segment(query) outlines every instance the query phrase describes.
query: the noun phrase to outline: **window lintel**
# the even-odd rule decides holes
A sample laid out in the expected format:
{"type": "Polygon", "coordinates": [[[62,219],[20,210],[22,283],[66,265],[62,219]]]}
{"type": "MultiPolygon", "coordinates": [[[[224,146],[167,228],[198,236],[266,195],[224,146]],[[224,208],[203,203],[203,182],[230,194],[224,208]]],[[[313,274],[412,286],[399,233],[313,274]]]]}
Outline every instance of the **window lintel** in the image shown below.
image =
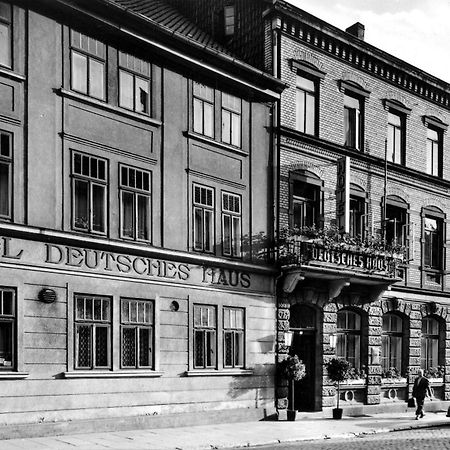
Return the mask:
{"type": "Polygon", "coordinates": [[[425,126],[429,127],[436,128],[440,131],[447,131],[449,125],[443,122],[439,119],[433,116],[425,116],[427,115],[423,116],[423,121],[425,125],[425,126]]]}
{"type": "Polygon", "coordinates": [[[350,95],[356,95],[363,98],[367,98],[370,96],[370,92],[354,82],[343,80],[339,80],[339,89],[340,91],[345,93],[346,91],[350,93],[350,95]]]}
{"type": "Polygon", "coordinates": [[[316,67],[310,63],[303,61],[299,60],[291,59],[291,70],[295,71],[294,70],[298,71],[303,72],[309,75],[317,78],[321,80],[325,78],[326,73],[316,67]]]}
{"type": "Polygon", "coordinates": [[[410,115],[411,111],[411,108],[409,108],[399,101],[397,100],[387,99],[387,98],[382,101],[386,110],[390,110],[390,109],[394,110],[394,112],[400,113],[404,115],[410,115]]]}

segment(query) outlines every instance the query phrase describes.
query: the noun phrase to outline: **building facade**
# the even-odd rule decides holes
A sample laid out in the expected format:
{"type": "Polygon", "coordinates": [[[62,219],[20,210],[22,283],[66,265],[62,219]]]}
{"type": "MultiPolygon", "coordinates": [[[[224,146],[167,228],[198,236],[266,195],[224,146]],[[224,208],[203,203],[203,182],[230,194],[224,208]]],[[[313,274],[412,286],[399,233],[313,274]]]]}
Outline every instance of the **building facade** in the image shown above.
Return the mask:
{"type": "Polygon", "coordinates": [[[272,111],[283,87],[281,82],[239,60],[163,1],[83,1],[0,1],[0,197],[0,276],[0,342],[1,426],[27,424],[30,434],[33,424],[57,423],[96,418],[137,417],[148,425],[153,417],[168,417],[166,424],[218,417],[232,419],[246,413],[260,418],[273,408],[276,310],[273,268],[260,258],[259,241],[272,233],[272,111]]]}
{"type": "Polygon", "coordinates": [[[288,86],[282,94],[277,116],[279,156],[276,175],[275,203],[278,207],[276,232],[280,243],[283,278],[277,285],[278,303],[277,338],[278,362],[295,353],[305,362],[307,376],[296,384],[294,406],[289,399],[286,380],[278,380],[277,407],[281,415],[288,408],[299,410],[323,410],[336,404],[336,390],[326,375],[326,363],[335,356],[347,359],[352,365],[352,378],[343,386],[341,404],[348,411],[406,409],[414,378],[419,368],[424,368],[431,381],[437,407],[447,408],[450,397],[450,321],[448,227],[450,161],[448,131],[450,104],[450,85],[364,42],[364,25],[357,23],[343,31],[283,1],[172,1],[244,59],[276,76],[288,86]]]}

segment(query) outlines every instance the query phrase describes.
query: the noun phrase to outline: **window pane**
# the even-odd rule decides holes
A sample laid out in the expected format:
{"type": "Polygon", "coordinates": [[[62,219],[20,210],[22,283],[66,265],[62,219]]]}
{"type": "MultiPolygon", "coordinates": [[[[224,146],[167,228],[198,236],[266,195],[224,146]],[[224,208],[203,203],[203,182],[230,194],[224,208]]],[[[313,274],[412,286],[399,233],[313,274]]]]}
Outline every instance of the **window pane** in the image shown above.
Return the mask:
{"type": "Polygon", "coordinates": [[[9,291],[1,291],[3,295],[2,296],[2,309],[1,313],[4,315],[14,315],[14,297],[13,292],[9,291]]]}
{"type": "Polygon", "coordinates": [[[214,135],[214,118],[213,105],[209,104],[210,103],[205,103],[204,106],[204,133],[206,136],[213,137],[214,135]]]}
{"type": "Polygon", "coordinates": [[[149,232],[149,213],[150,209],[149,204],[149,197],[140,195],[138,195],[138,239],[149,240],[150,233],[149,232]]]}
{"type": "Polygon", "coordinates": [[[11,157],[11,137],[10,135],[5,133],[1,133],[0,136],[0,154],[3,156],[7,157],[11,157]]]}
{"type": "Polygon", "coordinates": [[[225,255],[230,255],[231,253],[231,217],[228,215],[224,215],[223,218],[223,251],[225,255]]]}
{"type": "Polygon", "coordinates": [[[108,339],[109,329],[106,327],[96,327],[96,331],[95,354],[95,367],[108,367],[108,351],[109,353],[108,339]]]}
{"type": "Polygon", "coordinates": [[[110,321],[110,300],[108,299],[103,299],[102,302],[102,319],[106,321],[110,321]]]}
{"type": "Polygon", "coordinates": [[[231,143],[233,146],[240,147],[241,143],[241,116],[237,114],[232,114],[232,139],[231,143]]]}
{"type": "Polygon", "coordinates": [[[151,329],[147,328],[139,328],[139,367],[147,367],[151,366],[151,329]]]}
{"type": "Polygon", "coordinates": [[[135,358],[136,352],[136,333],[134,328],[122,328],[122,367],[136,367],[136,362],[135,358]]]}
{"type": "Polygon", "coordinates": [[[91,339],[91,330],[90,326],[82,325],[77,325],[76,330],[76,337],[77,357],[76,366],[79,368],[91,368],[91,348],[92,344],[91,339]]]}
{"type": "Polygon", "coordinates": [[[134,209],[134,194],[127,192],[122,192],[122,233],[123,237],[134,238],[134,216],[135,218],[134,209]]]}
{"type": "Polygon", "coordinates": [[[216,364],[216,351],[215,332],[213,331],[209,331],[207,332],[206,333],[206,363],[207,367],[214,367],[216,364]]]}
{"type": "Polygon", "coordinates": [[[93,312],[93,319],[97,321],[100,320],[102,320],[102,300],[100,299],[94,299],[93,302],[93,307],[94,305],[93,312]]]}
{"type": "Polygon", "coordinates": [[[105,231],[105,187],[103,186],[93,184],[92,187],[92,208],[93,210],[92,215],[92,219],[93,223],[92,227],[94,231],[103,232],[105,231]]]}
{"type": "Polygon", "coordinates": [[[234,337],[235,335],[234,352],[234,363],[235,367],[241,367],[243,366],[244,358],[243,359],[244,353],[244,334],[241,332],[235,332],[234,337]]]}
{"type": "Polygon", "coordinates": [[[241,231],[240,218],[238,217],[234,217],[232,218],[233,226],[233,255],[236,256],[240,256],[241,231]]]}
{"type": "Polygon", "coordinates": [[[194,335],[194,366],[197,367],[205,367],[205,360],[204,355],[205,351],[204,340],[204,335],[205,331],[201,330],[195,330],[194,335]]]}
{"type": "Polygon", "coordinates": [[[203,250],[203,210],[200,208],[195,208],[194,211],[194,249],[199,250],[203,250]]]}
{"type": "Polygon", "coordinates": [[[306,97],[305,99],[306,94],[303,90],[299,89],[297,89],[296,104],[296,117],[297,129],[298,131],[305,132],[305,117],[306,97]]]}
{"type": "Polygon", "coordinates": [[[194,131],[198,133],[203,133],[203,103],[202,101],[198,99],[194,99],[193,106],[193,120],[194,118],[193,127],[194,131]]]}
{"type": "Polygon", "coordinates": [[[224,335],[224,365],[230,367],[233,365],[233,333],[231,332],[225,332],[224,335]]]}
{"type": "Polygon", "coordinates": [[[90,69],[89,90],[90,90],[89,94],[93,97],[95,97],[103,100],[105,98],[104,91],[104,63],[99,62],[91,58],[90,61],[90,69]]]}
{"type": "Polygon", "coordinates": [[[10,164],[0,163],[0,215],[8,217],[10,216],[10,187],[9,172],[10,164]]]}
{"type": "Polygon", "coordinates": [[[205,216],[205,235],[204,250],[207,251],[212,251],[213,249],[213,215],[212,211],[208,210],[204,210],[205,216]]]}
{"type": "Polygon", "coordinates": [[[306,98],[306,112],[305,116],[306,116],[305,132],[309,134],[314,135],[315,133],[315,99],[313,95],[307,93],[306,98]]]}
{"type": "Polygon", "coordinates": [[[72,51],[72,64],[71,83],[72,89],[83,93],[87,94],[87,57],[76,52],[72,51]]]}
{"type": "Polygon", "coordinates": [[[298,87],[304,90],[309,91],[314,91],[315,89],[314,81],[311,80],[300,76],[297,76],[297,83],[296,81],[297,87],[298,87]]]}
{"type": "Polygon", "coordinates": [[[222,141],[225,143],[231,143],[231,115],[230,111],[222,110],[222,141]]]}
{"type": "Polygon", "coordinates": [[[127,72],[121,71],[119,73],[119,90],[120,94],[119,99],[119,106],[127,108],[133,110],[133,76],[127,72]]]}
{"type": "Polygon", "coordinates": [[[89,223],[88,218],[89,214],[88,207],[89,202],[88,197],[88,183],[84,181],[79,180],[75,180],[74,185],[75,206],[74,215],[74,226],[77,228],[88,230],[89,223]]]}
{"type": "Polygon", "coordinates": [[[149,114],[149,100],[150,96],[149,92],[149,81],[136,77],[135,107],[136,111],[142,113],[149,114]]]}
{"type": "Polygon", "coordinates": [[[11,67],[11,26],[6,24],[0,23],[0,65],[11,67]]]}
{"type": "Polygon", "coordinates": [[[13,363],[13,324],[9,322],[0,323],[0,367],[3,366],[11,367],[13,363]]]}

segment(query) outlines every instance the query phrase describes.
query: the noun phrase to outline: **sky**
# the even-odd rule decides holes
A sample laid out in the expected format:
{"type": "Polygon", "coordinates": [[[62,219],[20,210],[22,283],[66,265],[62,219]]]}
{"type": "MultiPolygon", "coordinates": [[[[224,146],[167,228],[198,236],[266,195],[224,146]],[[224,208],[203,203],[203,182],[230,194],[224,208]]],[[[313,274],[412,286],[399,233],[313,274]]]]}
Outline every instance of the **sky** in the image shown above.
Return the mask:
{"type": "Polygon", "coordinates": [[[422,70],[450,83],[450,0],[287,0],[288,2],[321,19],[339,28],[344,30],[356,22],[361,22],[365,27],[365,41],[422,70]]]}

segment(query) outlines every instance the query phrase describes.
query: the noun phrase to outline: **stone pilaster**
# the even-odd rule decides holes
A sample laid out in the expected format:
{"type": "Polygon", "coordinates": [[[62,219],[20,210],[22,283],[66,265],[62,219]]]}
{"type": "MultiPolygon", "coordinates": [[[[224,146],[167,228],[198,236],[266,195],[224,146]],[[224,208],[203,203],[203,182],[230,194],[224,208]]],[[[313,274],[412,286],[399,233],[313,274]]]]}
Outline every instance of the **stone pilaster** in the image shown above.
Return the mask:
{"type": "Polygon", "coordinates": [[[336,390],[334,385],[328,380],[326,366],[327,362],[336,356],[335,349],[330,346],[330,336],[336,333],[337,311],[337,306],[333,303],[329,303],[323,306],[323,342],[322,346],[323,362],[323,376],[322,399],[322,407],[334,406],[335,402],[336,390]]]}
{"type": "Polygon", "coordinates": [[[380,358],[381,352],[382,311],[378,301],[370,306],[368,313],[368,363],[367,372],[368,376],[367,381],[367,404],[372,405],[380,403],[381,383],[381,362],[380,358]]]}
{"type": "MultiPolygon", "coordinates": [[[[277,356],[277,364],[287,358],[289,350],[289,347],[285,343],[285,332],[289,331],[290,305],[286,298],[280,298],[277,308],[277,336],[276,340],[277,356]]],[[[288,397],[289,393],[288,382],[287,380],[277,375],[276,378],[276,406],[279,420],[287,420],[286,412],[288,405],[288,397]]]]}

